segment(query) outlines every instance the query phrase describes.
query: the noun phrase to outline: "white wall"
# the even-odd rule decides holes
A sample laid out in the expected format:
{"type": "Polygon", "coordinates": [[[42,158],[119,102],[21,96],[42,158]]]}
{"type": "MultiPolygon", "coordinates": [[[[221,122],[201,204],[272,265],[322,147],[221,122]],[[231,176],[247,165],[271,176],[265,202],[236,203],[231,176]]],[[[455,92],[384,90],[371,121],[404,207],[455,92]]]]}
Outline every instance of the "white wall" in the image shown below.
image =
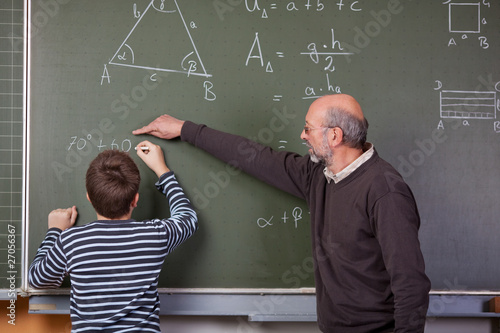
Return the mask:
{"type": "MultiPolygon", "coordinates": [[[[161,316],[161,327],[163,333],[269,333],[320,333],[316,323],[270,323],[248,322],[246,317],[214,317],[192,316],[161,316]]],[[[425,333],[498,333],[498,320],[494,319],[474,318],[428,318],[425,329],[425,333]]]]}

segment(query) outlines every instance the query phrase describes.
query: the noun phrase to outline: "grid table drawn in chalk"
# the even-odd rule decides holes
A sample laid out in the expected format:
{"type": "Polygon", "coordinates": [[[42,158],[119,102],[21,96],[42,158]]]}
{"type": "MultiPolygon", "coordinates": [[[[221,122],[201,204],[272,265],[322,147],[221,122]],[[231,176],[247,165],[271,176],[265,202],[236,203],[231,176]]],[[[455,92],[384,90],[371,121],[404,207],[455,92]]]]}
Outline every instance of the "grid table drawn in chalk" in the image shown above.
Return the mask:
{"type": "Polygon", "coordinates": [[[211,77],[207,72],[200,57],[192,37],[176,0],[152,0],[139,18],[114,55],[109,62],[110,65],[114,65],[158,71],[186,74],[188,76],[192,75],[196,76],[211,77]],[[156,46],[160,46],[168,45],[168,51],[155,59],[151,62],[151,58],[147,52],[156,46]],[[151,27],[147,24],[154,20],[160,20],[156,22],[161,22],[161,30],[155,27],[151,27]],[[181,33],[178,32],[181,26],[181,33]]]}
{"type": "Polygon", "coordinates": [[[497,108],[500,108],[500,102],[497,102],[496,91],[466,91],[444,90],[440,92],[440,112],[441,118],[475,119],[496,119],[497,108]]]}

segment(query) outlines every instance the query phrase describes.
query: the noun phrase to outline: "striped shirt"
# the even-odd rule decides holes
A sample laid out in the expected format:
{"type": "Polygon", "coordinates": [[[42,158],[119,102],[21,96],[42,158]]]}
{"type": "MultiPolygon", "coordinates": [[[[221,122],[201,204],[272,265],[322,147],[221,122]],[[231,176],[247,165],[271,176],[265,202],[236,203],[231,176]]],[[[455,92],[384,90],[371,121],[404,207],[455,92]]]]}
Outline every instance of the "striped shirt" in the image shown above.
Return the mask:
{"type": "Polygon", "coordinates": [[[71,284],[70,309],[72,324],[72,332],[160,332],[159,319],[159,311],[158,278],[166,255],[190,237],[198,227],[197,216],[190,203],[171,171],[161,176],[155,186],[167,197],[170,207],[171,217],[163,220],[157,219],[139,222],[134,220],[116,220],[96,221],[86,225],[70,228],[62,232],[57,228],[49,229],[29,269],[29,283],[34,288],[56,288],[60,286],[65,275],[69,273],[71,284]]]}

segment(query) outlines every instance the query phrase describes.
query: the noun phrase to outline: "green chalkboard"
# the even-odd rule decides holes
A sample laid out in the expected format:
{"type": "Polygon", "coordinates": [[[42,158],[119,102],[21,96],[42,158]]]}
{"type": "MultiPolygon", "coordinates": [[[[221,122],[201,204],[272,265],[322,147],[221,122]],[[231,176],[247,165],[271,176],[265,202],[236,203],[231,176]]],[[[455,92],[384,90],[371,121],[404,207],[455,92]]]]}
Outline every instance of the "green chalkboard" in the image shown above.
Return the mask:
{"type": "MultiPolygon", "coordinates": [[[[500,179],[498,175],[500,131],[499,119],[500,71],[498,64],[500,34],[499,3],[392,1],[276,1],[89,0],[32,3],[31,14],[29,117],[29,213],[28,256],[31,261],[46,231],[46,216],[52,208],[78,205],[81,225],[96,218],[85,197],[84,178],[87,165],[104,148],[128,150],[141,140],[130,133],[164,113],[251,138],[277,149],[307,153],[299,137],[309,103],[322,94],[343,92],[358,98],[370,123],[369,138],[381,155],[401,172],[415,192],[422,218],[421,243],[434,289],[499,290],[500,267],[494,263],[498,251],[500,179]]],[[[164,148],[168,162],[199,212],[200,228],[196,235],[168,257],[159,285],[164,288],[300,288],[313,286],[308,209],[304,202],[232,169],[184,142],[153,140],[164,148]]],[[[154,175],[137,159],[143,178],[135,219],[169,216],[165,200],[153,189],[154,175]]]]}
{"type": "Polygon", "coordinates": [[[5,296],[0,291],[0,298],[15,298],[16,288],[21,287],[22,273],[22,245],[23,235],[22,213],[23,169],[23,88],[24,84],[23,75],[23,39],[24,33],[23,0],[15,0],[0,3],[0,216],[0,289],[5,289],[5,296]]]}

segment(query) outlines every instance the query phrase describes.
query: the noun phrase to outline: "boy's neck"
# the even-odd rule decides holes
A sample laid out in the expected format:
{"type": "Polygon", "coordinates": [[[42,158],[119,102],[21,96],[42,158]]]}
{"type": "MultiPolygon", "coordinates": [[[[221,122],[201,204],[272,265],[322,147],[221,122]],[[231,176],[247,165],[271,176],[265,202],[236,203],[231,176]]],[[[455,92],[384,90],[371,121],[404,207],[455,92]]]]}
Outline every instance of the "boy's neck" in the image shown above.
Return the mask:
{"type": "Polygon", "coordinates": [[[110,218],[103,216],[99,214],[97,214],[97,220],[129,220],[131,217],[131,213],[130,213],[118,218],[110,218]]]}

